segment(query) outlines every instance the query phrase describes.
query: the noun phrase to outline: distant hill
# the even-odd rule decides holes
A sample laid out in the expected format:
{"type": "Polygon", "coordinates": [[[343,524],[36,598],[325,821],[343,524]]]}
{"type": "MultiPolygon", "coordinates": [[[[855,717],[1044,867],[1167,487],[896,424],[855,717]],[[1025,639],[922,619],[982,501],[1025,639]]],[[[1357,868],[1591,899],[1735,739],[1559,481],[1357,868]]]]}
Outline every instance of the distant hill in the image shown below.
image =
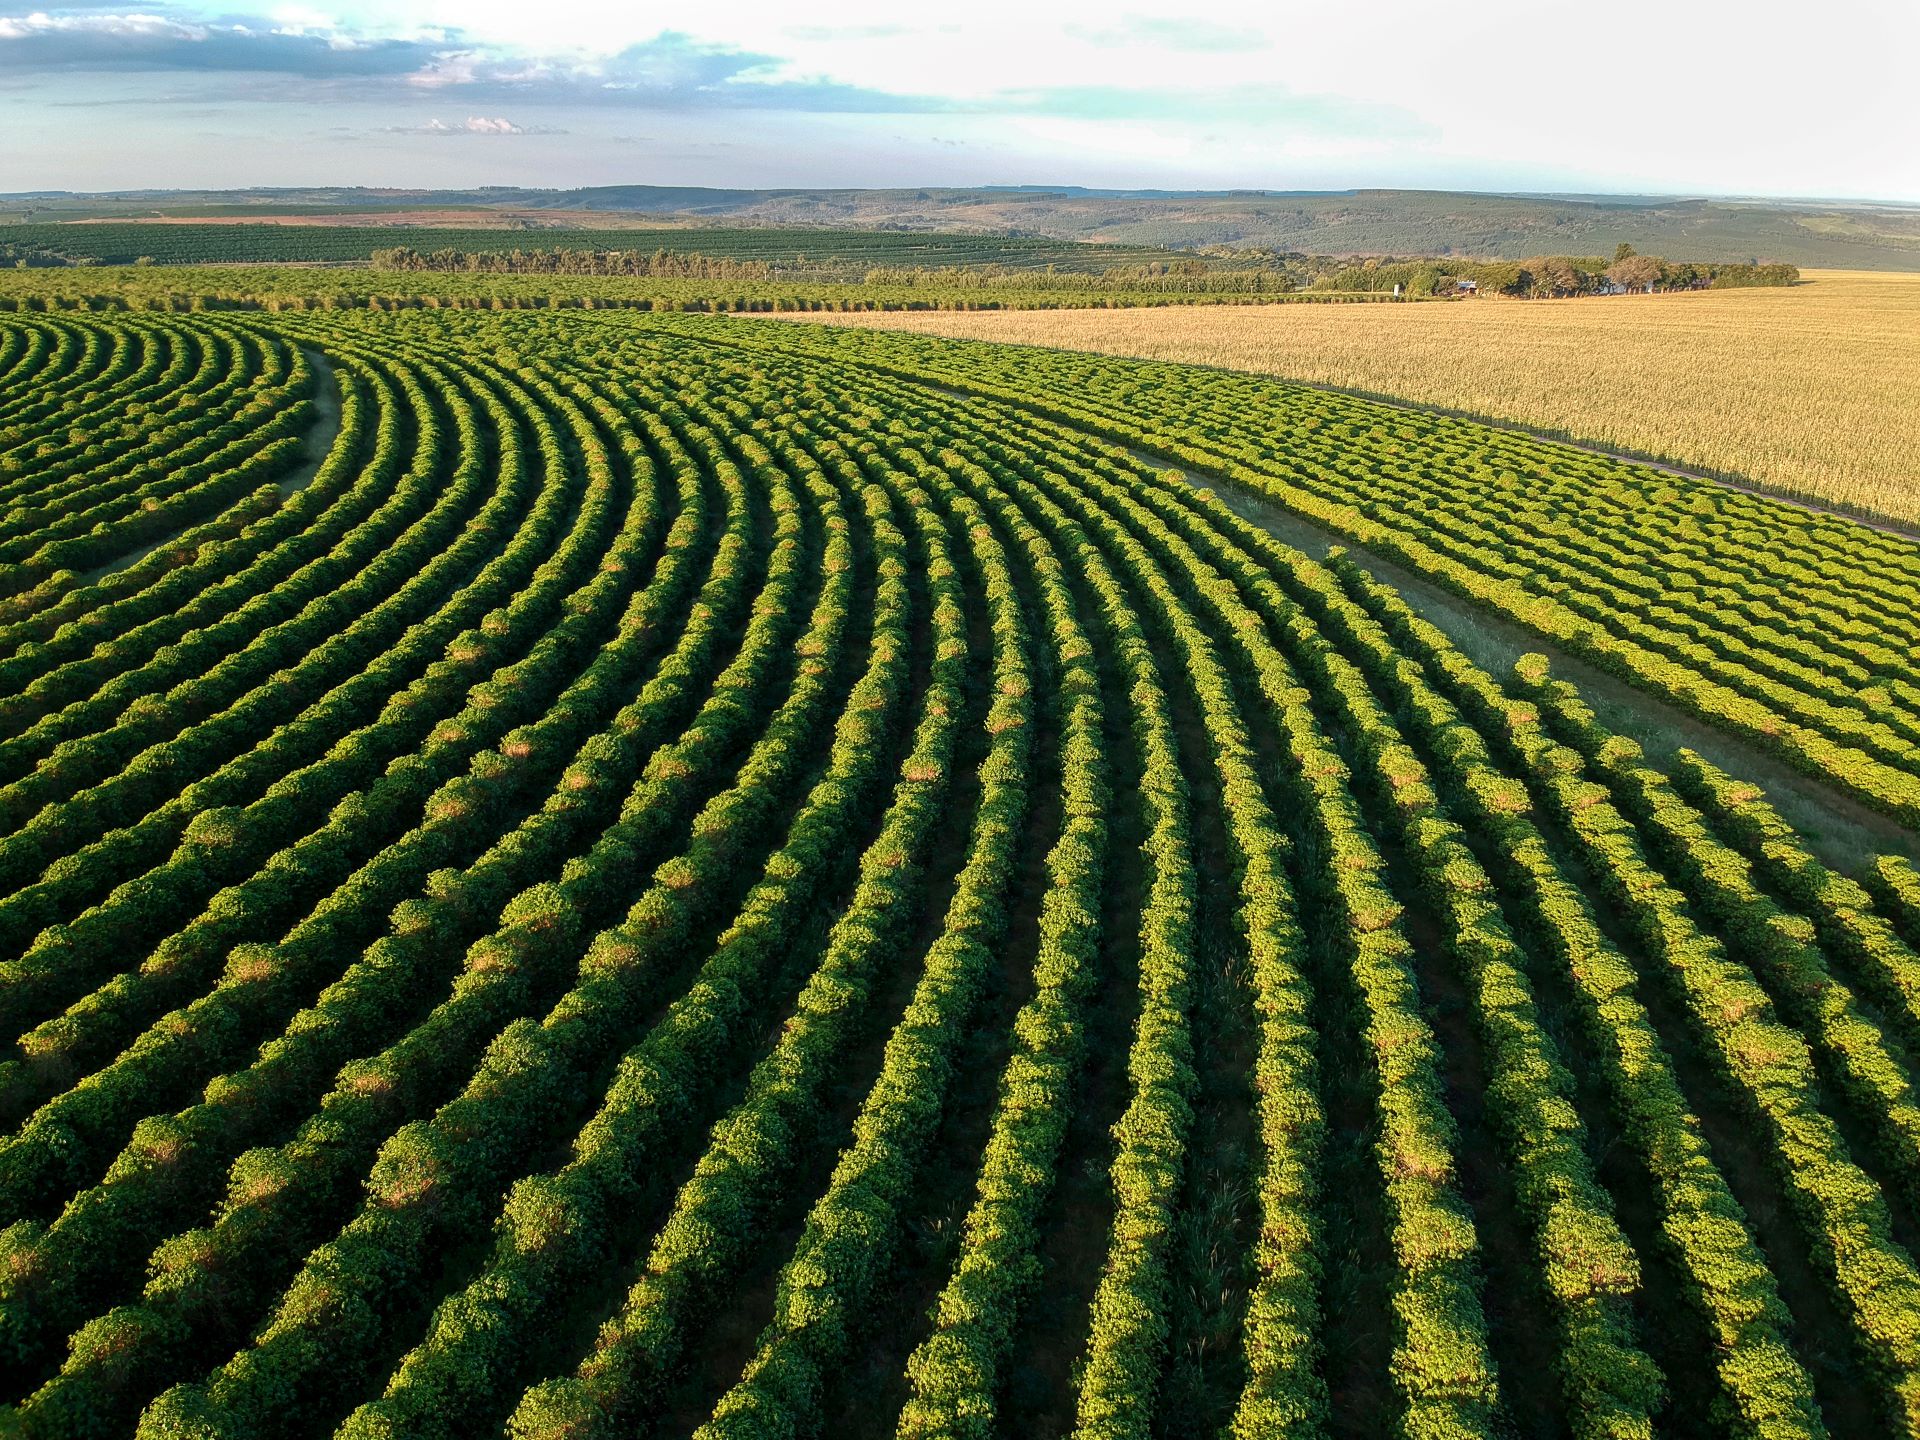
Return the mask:
{"type": "Polygon", "coordinates": [[[1920,207],[1857,201],[1473,194],[1411,190],[1174,192],[1024,186],[908,189],[762,190],[625,185],[569,190],[486,188],[474,190],[269,189],[225,192],[157,191],[0,197],[0,227],[8,220],[187,218],[298,216],[308,220],[402,215],[407,225],[580,225],[598,228],[648,223],[981,233],[1154,248],[1189,248],[1220,245],[1342,255],[1451,254],[1510,259],[1545,253],[1600,254],[1625,240],[1644,252],[1702,261],[1764,260],[1816,267],[1920,270],[1920,207]]]}

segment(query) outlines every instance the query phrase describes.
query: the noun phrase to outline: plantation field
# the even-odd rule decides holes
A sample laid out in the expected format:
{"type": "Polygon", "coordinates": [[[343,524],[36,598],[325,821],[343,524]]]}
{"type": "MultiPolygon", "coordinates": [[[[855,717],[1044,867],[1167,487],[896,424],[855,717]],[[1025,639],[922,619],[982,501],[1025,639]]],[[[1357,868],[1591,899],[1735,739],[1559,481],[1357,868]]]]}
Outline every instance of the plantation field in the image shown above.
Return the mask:
{"type": "Polygon", "coordinates": [[[1291,308],[1199,313],[904,316],[858,322],[892,324],[925,332],[1226,366],[1496,418],[1914,524],[1920,522],[1920,433],[1903,419],[1920,389],[1920,275],[1814,270],[1798,288],[1627,296],[1549,304],[1488,303],[1355,309],[1291,308]]]}
{"type": "Polygon", "coordinates": [[[586,228],[539,226],[524,228],[367,225],[89,221],[84,223],[0,224],[0,243],[111,265],[131,264],[143,257],[156,264],[310,263],[365,264],[374,251],[401,246],[486,253],[538,248],[695,252],[715,258],[781,263],[841,264],[849,267],[987,265],[1076,271],[1183,258],[1163,248],[984,234],[931,234],[927,232],[775,228],[586,228]]]}
{"type": "Polygon", "coordinates": [[[0,313],[0,1291],[0,1432],[34,1437],[1193,1436],[1855,1436],[1920,1432],[1920,871],[1920,542],[1478,424],[1224,370],[704,314],[363,309],[271,313],[0,313]],[[1713,756],[1615,734],[1544,654],[1493,673],[1377,560],[1712,732],[1713,756]],[[1797,829],[1747,772],[1795,776],[1797,829]],[[1279,536],[1292,523],[1353,542],[1316,559],[1279,536]]]}

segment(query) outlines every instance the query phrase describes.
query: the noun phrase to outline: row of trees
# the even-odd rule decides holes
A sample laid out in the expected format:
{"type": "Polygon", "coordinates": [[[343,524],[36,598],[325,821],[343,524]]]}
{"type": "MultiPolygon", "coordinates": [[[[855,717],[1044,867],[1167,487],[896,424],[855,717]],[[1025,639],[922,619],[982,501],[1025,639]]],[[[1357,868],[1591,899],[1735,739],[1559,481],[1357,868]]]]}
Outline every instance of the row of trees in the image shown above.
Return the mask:
{"type": "Polygon", "coordinates": [[[845,267],[826,266],[797,257],[791,264],[710,256],[698,252],[582,249],[563,247],[498,251],[476,251],[445,247],[426,252],[403,246],[372,251],[371,266],[376,270],[411,273],[524,274],[607,277],[654,277],[725,280],[765,280],[777,276],[817,276],[826,271],[841,277],[845,267]]]}
{"type": "Polygon", "coordinates": [[[1621,245],[1611,262],[1603,257],[1541,256],[1515,261],[1375,257],[1359,261],[1330,256],[1263,255],[1254,263],[1232,251],[1210,257],[1109,266],[1098,272],[1026,268],[997,264],[953,266],[867,266],[856,262],[735,260],[689,252],[567,249],[563,248],[482,252],[443,248],[426,253],[405,246],[373,252],[374,270],[437,274],[534,274],[754,281],[779,277],[886,287],[1089,291],[1098,290],[1275,295],[1303,292],[1401,292],[1418,297],[1453,294],[1468,280],[1480,291],[1537,299],[1608,292],[1615,288],[1665,290],[1794,284],[1800,278],[1796,266],[1756,263],[1668,262],[1621,245]]]}
{"type": "Polygon", "coordinates": [[[1557,298],[1628,291],[1676,290],[1792,285],[1799,282],[1799,270],[1790,264],[1675,262],[1639,254],[1623,243],[1610,261],[1603,257],[1538,256],[1516,261],[1466,261],[1451,259],[1367,260],[1349,264],[1315,279],[1314,289],[1334,291],[1392,291],[1396,286],[1411,297],[1456,293],[1466,281],[1479,291],[1525,298],[1557,298]]]}
{"type": "MultiPolygon", "coordinates": [[[[1758,262],[1672,262],[1637,254],[1623,243],[1610,263],[1605,257],[1538,256],[1516,261],[1421,257],[1351,257],[1209,248],[1192,257],[1105,267],[1099,271],[1064,271],[1000,264],[870,266],[860,259],[736,259],[690,251],[555,247],[486,251],[444,246],[426,252],[407,245],[373,250],[369,262],[373,270],[417,274],[518,275],[760,281],[778,278],[845,284],[1083,290],[1122,288],[1244,294],[1284,294],[1302,291],[1392,291],[1396,285],[1412,297],[1457,293],[1460,281],[1472,281],[1480,292],[1541,299],[1608,292],[1610,286],[1663,290],[1791,285],[1800,279],[1796,266],[1758,262]]],[[[51,268],[101,265],[101,259],[37,244],[0,243],[0,267],[51,268]]],[[[152,266],[155,257],[142,255],[134,263],[152,266]]]]}
{"type": "Polygon", "coordinates": [[[0,265],[21,269],[60,268],[95,265],[100,262],[89,257],[74,256],[46,246],[13,242],[0,242],[0,265]]]}

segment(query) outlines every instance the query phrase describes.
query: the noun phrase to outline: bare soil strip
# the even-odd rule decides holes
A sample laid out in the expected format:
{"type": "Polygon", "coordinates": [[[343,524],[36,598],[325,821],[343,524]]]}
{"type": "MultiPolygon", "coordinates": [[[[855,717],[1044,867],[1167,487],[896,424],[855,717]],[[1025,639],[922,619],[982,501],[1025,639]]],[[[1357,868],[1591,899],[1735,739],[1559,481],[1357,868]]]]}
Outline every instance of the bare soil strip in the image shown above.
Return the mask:
{"type": "Polygon", "coordinates": [[[310,484],[333,447],[339,432],[341,420],[341,404],[339,384],[330,362],[321,351],[309,348],[303,353],[318,378],[313,399],[316,417],[305,439],[305,454],[300,466],[279,482],[283,495],[290,496],[310,484]]]}
{"type": "MultiPolygon", "coordinates": [[[[299,466],[275,483],[284,497],[291,496],[312,482],[337,440],[340,431],[341,405],[339,385],[330,363],[319,350],[307,349],[304,354],[318,377],[314,395],[315,417],[304,439],[304,456],[299,466]]],[[[174,542],[178,535],[176,530],[83,574],[81,583],[89,584],[130,567],[154,552],[174,542]]]]}

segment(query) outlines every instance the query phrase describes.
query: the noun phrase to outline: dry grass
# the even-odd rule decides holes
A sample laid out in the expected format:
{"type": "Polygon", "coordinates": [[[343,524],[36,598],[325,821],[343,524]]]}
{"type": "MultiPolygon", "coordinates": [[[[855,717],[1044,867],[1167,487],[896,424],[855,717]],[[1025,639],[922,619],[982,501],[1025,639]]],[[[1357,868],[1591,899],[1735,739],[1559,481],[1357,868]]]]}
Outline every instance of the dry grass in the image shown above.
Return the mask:
{"type": "Polygon", "coordinates": [[[835,315],[834,322],[1187,361],[1268,373],[1507,420],[1905,521],[1920,522],[1920,428],[1912,413],[1920,392],[1920,275],[1813,270],[1802,287],[1540,302],[1484,300],[1445,304],[835,315]]]}

